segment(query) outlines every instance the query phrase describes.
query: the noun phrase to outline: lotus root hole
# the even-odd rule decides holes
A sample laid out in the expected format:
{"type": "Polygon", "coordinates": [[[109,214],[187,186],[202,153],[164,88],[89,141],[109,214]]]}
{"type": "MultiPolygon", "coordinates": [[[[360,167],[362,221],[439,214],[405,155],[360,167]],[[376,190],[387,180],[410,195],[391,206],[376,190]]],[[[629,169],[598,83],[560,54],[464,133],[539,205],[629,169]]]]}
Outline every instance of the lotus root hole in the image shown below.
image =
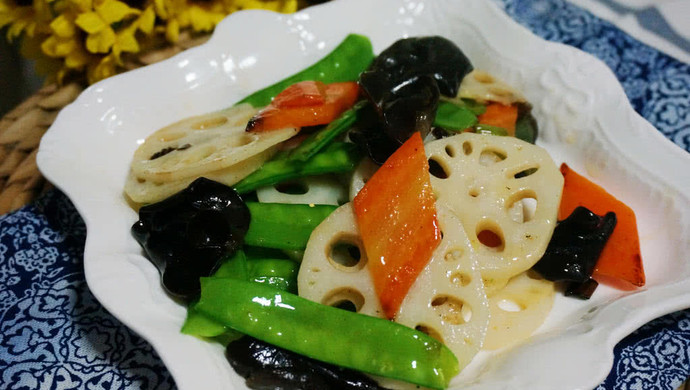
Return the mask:
{"type": "Polygon", "coordinates": [[[539,170],[539,169],[538,165],[537,167],[532,167],[524,169],[521,170],[516,173],[513,174],[513,177],[516,179],[524,178],[534,174],[539,170]]]}
{"type": "Polygon", "coordinates": [[[196,162],[204,160],[212,156],[217,150],[216,146],[212,145],[209,145],[200,150],[198,148],[196,153],[192,153],[188,154],[186,158],[182,160],[182,164],[184,165],[188,164],[192,164],[196,162]]]}
{"type": "Polygon", "coordinates": [[[509,299],[501,299],[497,304],[498,307],[502,310],[508,312],[518,312],[522,311],[526,309],[527,308],[523,305],[513,300],[509,299]]]}
{"type": "Polygon", "coordinates": [[[451,275],[450,279],[451,283],[457,286],[461,287],[465,287],[469,285],[471,283],[472,279],[470,275],[466,273],[460,272],[456,272],[451,275]]]}
{"type": "Polygon", "coordinates": [[[473,149],[471,144],[469,141],[465,141],[462,146],[463,152],[465,155],[469,155],[472,153],[473,149]]]}
{"type": "Polygon", "coordinates": [[[227,143],[233,147],[239,147],[247,145],[255,141],[256,139],[254,135],[249,133],[244,133],[240,136],[232,138],[232,142],[227,143]]]}
{"type": "Polygon", "coordinates": [[[440,179],[447,179],[450,175],[449,170],[442,161],[438,161],[435,157],[428,160],[429,168],[429,173],[433,176],[440,179]]]}
{"type": "Polygon", "coordinates": [[[362,256],[362,251],[357,238],[344,236],[336,239],[329,247],[328,254],[328,259],[336,268],[347,271],[355,271],[360,269],[365,265],[362,256]]]}
{"type": "Polygon", "coordinates": [[[299,181],[290,181],[286,182],[280,183],[274,186],[275,190],[281,193],[291,195],[301,195],[305,194],[309,191],[309,187],[306,183],[299,181]]]}
{"type": "Polygon", "coordinates": [[[485,247],[493,251],[499,252],[504,250],[505,246],[504,238],[502,231],[498,225],[494,223],[484,222],[486,223],[479,223],[476,233],[478,241],[485,247]]]}
{"type": "Polygon", "coordinates": [[[480,194],[479,190],[476,188],[471,188],[468,193],[469,195],[470,196],[474,198],[478,197],[480,194]]]}
{"type": "Polygon", "coordinates": [[[492,87],[493,88],[489,88],[489,92],[494,95],[501,97],[508,97],[512,95],[512,92],[502,88],[492,87]]]}
{"type": "Polygon", "coordinates": [[[211,118],[198,122],[191,126],[194,130],[205,130],[215,128],[223,125],[228,122],[227,117],[223,116],[219,116],[217,117],[211,118]]]}
{"type": "Polygon", "coordinates": [[[431,305],[435,312],[443,321],[452,325],[460,325],[466,323],[471,319],[472,313],[471,308],[458,298],[449,296],[438,296],[432,300],[431,305]]]}
{"type": "Polygon", "coordinates": [[[529,222],[529,221],[533,220],[536,213],[538,203],[536,195],[532,190],[525,190],[511,196],[506,203],[508,206],[508,212],[512,220],[519,223],[529,222]]]}
{"type": "Polygon", "coordinates": [[[493,149],[485,149],[480,153],[479,160],[480,165],[485,166],[490,166],[500,162],[507,158],[507,154],[501,151],[493,149]]]}
{"type": "Polygon", "coordinates": [[[186,136],[186,133],[182,132],[173,132],[171,133],[167,133],[162,135],[159,139],[160,142],[165,143],[171,142],[177,140],[186,136]]]}
{"type": "Polygon", "coordinates": [[[435,329],[427,325],[423,324],[418,324],[415,328],[416,330],[426,334],[431,337],[442,343],[444,343],[443,339],[440,333],[435,329]]]}
{"type": "Polygon", "coordinates": [[[454,148],[453,146],[449,144],[450,145],[446,145],[445,150],[446,154],[450,157],[452,158],[455,157],[456,153],[454,148]]]}
{"type": "Polygon", "coordinates": [[[350,311],[358,312],[361,309],[365,302],[365,298],[360,292],[353,288],[349,287],[344,287],[332,291],[326,295],[322,301],[322,304],[330,306],[336,307],[350,311]]]}

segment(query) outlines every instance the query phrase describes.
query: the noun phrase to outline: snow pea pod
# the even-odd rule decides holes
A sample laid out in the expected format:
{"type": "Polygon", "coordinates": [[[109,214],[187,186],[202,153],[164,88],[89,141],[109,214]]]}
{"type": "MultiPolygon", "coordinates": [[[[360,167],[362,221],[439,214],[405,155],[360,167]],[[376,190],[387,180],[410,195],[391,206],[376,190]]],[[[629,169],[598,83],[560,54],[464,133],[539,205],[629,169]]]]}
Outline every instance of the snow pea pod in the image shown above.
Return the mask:
{"type": "MultiPolygon", "coordinates": [[[[291,260],[285,259],[259,258],[248,258],[243,250],[237,250],[235,254],[225,261],[211,277],[216,278],[232,278],[270,285],[281,290],[292,292],[297,292],[297,275],[299,268],[299,264],[291,260]]],[[[238,339],[242,334],[233,330],[197,311],[195,303],[188,307],[187,316],[181,330],[182,333],[205,338],[214,338],[225,346],[231,341],[238,339]]]]}
{"type": "Polygon", "coordinates": [[[368,37],[356,34],[350,34],[332,51],[320,60],[307,68],[274,84],[247,96],[236,104],[248,103],[255,107],[267,106],[275,96],[289,86],[297,82],[310,80],[331,83],[357,80],[361,72],[365,70],[374,59],[373,47],[368,37]]]}
{"type": "Polygon", "coordinates": [[[440,342],[421,332],[393,322],[324,305],[263,285],[227,278],[201,278],[202,290],[197,310],[230,328],[285,349],[325,362],[381,376],[393,378],[436,389],[443,389],[458,372],[458,361],[451,351],[440,342]]]}
{"type": "Polygon", "coordinates": [[[313,229],[331,213],[337,207],[330,205],[286,204],[278,203],[269,203],[247,202],[247,206],[250,210],[251,220],[244,242],[249,245],[281,249],[296,250],[304,249],[313,229]]]}
{"type": "Polygon", "coordinates": [[[343,173],[353,170],[361,157],[355,144],[341,142],[334,142],[307,161],[293,161],[284,156],[276,158],[263,164],[259,169],[248,176],[234,186],[235,190],[242,195],[260,187],[272,185],[288,180],[301,177],[332,173],[343,173]]]}
{"type": "Polygon", "coordinates": [[[293,161],[307,161],[329,144],[334,139],[352,127],[358,119],[358,113],[366,102],[360,101],[351,108],[343,113],[339,118],[332,122],[322,129],[312,134],[297,147],[291,151],[288,158],[293,161]]]}

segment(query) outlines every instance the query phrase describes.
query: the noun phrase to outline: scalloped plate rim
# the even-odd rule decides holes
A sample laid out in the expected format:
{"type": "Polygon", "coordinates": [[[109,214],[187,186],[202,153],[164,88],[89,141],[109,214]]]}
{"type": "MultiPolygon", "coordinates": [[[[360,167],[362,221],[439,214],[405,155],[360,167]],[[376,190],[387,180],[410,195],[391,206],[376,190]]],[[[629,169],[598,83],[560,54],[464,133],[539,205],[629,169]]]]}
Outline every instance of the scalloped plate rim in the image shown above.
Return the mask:
{"type": "MultiPolygon", "coordinates": [[[[106,80],[90,87],[73,103],[61,111],[54,123],[41,142],[37,159],[41,172],[51,181],[68,195],[86,222],[88,231],[85,253],[85,266],[87,281],[97,299],[117,317],[152,343],[176,379],[189,376],[185,367],[180,367],[180,358],[170,356],[165,337],[176,337],[165,333],[163,338],[156,328],[148,328],[139,321],[147,318],[112,310],[114,299],[111,290],[104,290],[100,284],[105,278],[96,267],[99,258],[108,257],[108,253],[99,253],[99,236],[90,232],[100,229],[103,222],[100,212],[94,211],[94,207],[109,203],[109,198],[100,199],[94,194],[81,192],[84,185],[54,162],[70,162],[64,155],[60,155],[56,149],[74,134],[68,130],[70,123],[80,123],[82,112],[98,105],[98,99],[108,100],[112,92],[143,78],[181,68],[180,64],[218,55],[218,45],[227,42],[228,38],[221,35],[237,24],[247,23],[249,16],[261,18],[262,23],[284,23],[289,20],[296,21],[301,17],[314,18],[357,6],[358,1],[350,0],[329,3],[308,9],[292,16],[277,15],[264,11],[244,11],[232,15],[222,22],[209,42],[197,48],[188,50],[160,63],[106,80]]],[[[608,372],[612,363],[612,348],[620,339],[643,323],[657,316],[690,306],[690,292],[681,293],[690,290],[690,277],[673,284],[652,287],[638,294],[659,304],[623,323],[613,324],[604,344],[609,352],[604,360],[609,366],[586,383],[594,385],[598,384],[608,372]]],[[[634,112],[623,95],[625,109],[642,131],[653,132],[652,138],[657,140],[660,149],[670,152],[665,158],[664,163],[690,162],[690,158],[668,148],[679,148],[665,138],[660,138],[658,132],[634,112]]],[[[531,34],[527,30],[511,21],[496,8],[486,8],[509,21],[505,28],[518,34],[531,34]]],[[[392,5],[425,5],[424,1],[404,1],[392,0],[376,4],[377,8],[392,5]]],[[[561,45],[538,41],[555,52],[565,51],[573,53],[575,49],[561,45]]],[[[156,272],[149,265],[143,264],[135,271],[149,277],[156,272]]],[[[236,386],[239,379],[220,375],[219,381],[214,382],[222,385],[229,377],[236,386]]],[[[182,388],[191,384],[187,379],[178,384],[182,388]]],[[[188,111],[202,113],[197,106],[188,111]]],[[[621,306],[611,305],[610,310],[618,310],[621,306]]],[[[491,5],[474,5],[478,7],[495,7],[491,5]]],[[[214,347],[200,347],[208,351],[214,347]]],[[[680,200],[688,203],[687,196],[680,200]]],[[[640,297],[628,299],[635,302],[640,297]]],[[[155,297],[157,292],[148,291],[155,297]]],[[[486,385],[479,383],[478,389],[486,385]]],[[[129,275],[130,269],[123,273],[129,275]]],[[[187,337],[177,334],[181,339],[187,337]]],[[[192,344],[197,341],[186,340],[192,344]]],[[[662,179],[665,184],[669,179],[662,179]]],[[[622,94],[622,88],[617,93],[622,94]]],[[[119,252],[112,255],[117,257],[119,252]]]]}

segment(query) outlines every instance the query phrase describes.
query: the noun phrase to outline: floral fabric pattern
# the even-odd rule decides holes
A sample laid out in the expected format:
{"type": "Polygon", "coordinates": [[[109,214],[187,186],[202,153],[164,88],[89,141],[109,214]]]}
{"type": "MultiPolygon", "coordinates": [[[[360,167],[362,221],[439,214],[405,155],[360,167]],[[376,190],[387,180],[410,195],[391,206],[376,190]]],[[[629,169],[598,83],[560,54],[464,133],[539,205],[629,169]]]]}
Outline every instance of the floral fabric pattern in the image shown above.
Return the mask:
{"type": "MultiPolygon", "coordinates": [[[[0,389],[175,389],[174,381],[151,346],[128,329],[99,305],[85,283],[83,268],[83,250],[86,233],[84,223],[68,199],[59,191],[52,191],[32,205],[0,218],[0,389]]],[[[609,23],[561,0],[495,0],[516,20],[543,38],[572,45],[588,52],[603,60],[618,77],[635,109],[671,140],[685,150],[690,151],[690,67],[633,39],[609,23]]],[[[690,309],[670,314],[647,324],[620,342],[615,349],[615,361],[610,374],[597,390],[630,389],[674,389],[690,375],[690,309]]]]}
{"type": "Polygon", "coordinates": [[[0,217],[0,388],[9,390],[50,389],[175,389],[174,381],[150,345],[132,332],[112,316],[98,303],[85,282],[83,268],[83,252],[86,230],[83,222],[69,200],[59,192],[55,191],[19,211],[0,217]]]}

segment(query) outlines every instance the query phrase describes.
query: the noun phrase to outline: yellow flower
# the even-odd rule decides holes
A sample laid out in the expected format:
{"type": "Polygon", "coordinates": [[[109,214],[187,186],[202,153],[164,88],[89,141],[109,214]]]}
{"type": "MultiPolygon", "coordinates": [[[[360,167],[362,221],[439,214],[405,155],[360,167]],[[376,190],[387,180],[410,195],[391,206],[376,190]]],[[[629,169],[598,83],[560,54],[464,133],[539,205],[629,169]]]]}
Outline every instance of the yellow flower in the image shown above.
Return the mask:
{"type": "Polygon", "coordinates": [[[114,53],[106,56],[101,59],[96,64],[92,64],[87,70],[87,81],[91,84],[103,79],[110,77],[117,74],[118,59],[114,57],[114,53]]]}
{"type": "Polygon", "coordinates": [[[15,0],[0,0],[0,29],[8,25],[6,35],[7,39],[11,41],[18,37],[24,32],[30,37],[35,36],[39,31],[46,31],[45,26],[51,21],[51,14],[50,9],[46,0],[23,1],[15,0]]]}
{"type": "Polygon", "coordinates": [[[156,48],[162,38],[172,42],[178,41],[181,31],[202,33],[212,31],[225,16],[238,10],[255,8],[283,12],[293,12],[305,4],[305,0],[0,0],[0,29],[6,29],[6,37],[10,41],[22,36],[22,55],[35,59],[38,72],[48,72],[48,80],[61,82],[68,74],[83,75],[91,83],[113,75],[125,68],[125,63],[129,63],[124,53],[138,53],[142,47],[156,48]]]}
{"type": "MultiPolygon", "coordinates": [[[[86,40],[86,47],[89,52],[94,53],[108,53],[116,43],[118,36],[113,28],[113,24],[122,22],[127,18],[134,15],[139,15],[141,11],[130,7],[126,4],[117,0],[104,0],[102,3],[94,7],[94,11],[80,14],[76,20],[76,24],[89,35],[86,40]]],[[[122,46],[132,49],[131,41],[122,46]]],[[[126,38],[129,42],[129,37],[126,38]]]]}
{"type": "Polygon", "coordinates": [[[235,11],[245,9],[266,9],[281,12],[294,12],[298,7],[298,0],[231,0],[209,1],[177,0],[154,0],[156,15],[165,22],[165,34],[167,41],[176,42],[179,36],[180,31],[190,27],[195,32],[204,32],[211,31],[226,16],[235,11]]]}

